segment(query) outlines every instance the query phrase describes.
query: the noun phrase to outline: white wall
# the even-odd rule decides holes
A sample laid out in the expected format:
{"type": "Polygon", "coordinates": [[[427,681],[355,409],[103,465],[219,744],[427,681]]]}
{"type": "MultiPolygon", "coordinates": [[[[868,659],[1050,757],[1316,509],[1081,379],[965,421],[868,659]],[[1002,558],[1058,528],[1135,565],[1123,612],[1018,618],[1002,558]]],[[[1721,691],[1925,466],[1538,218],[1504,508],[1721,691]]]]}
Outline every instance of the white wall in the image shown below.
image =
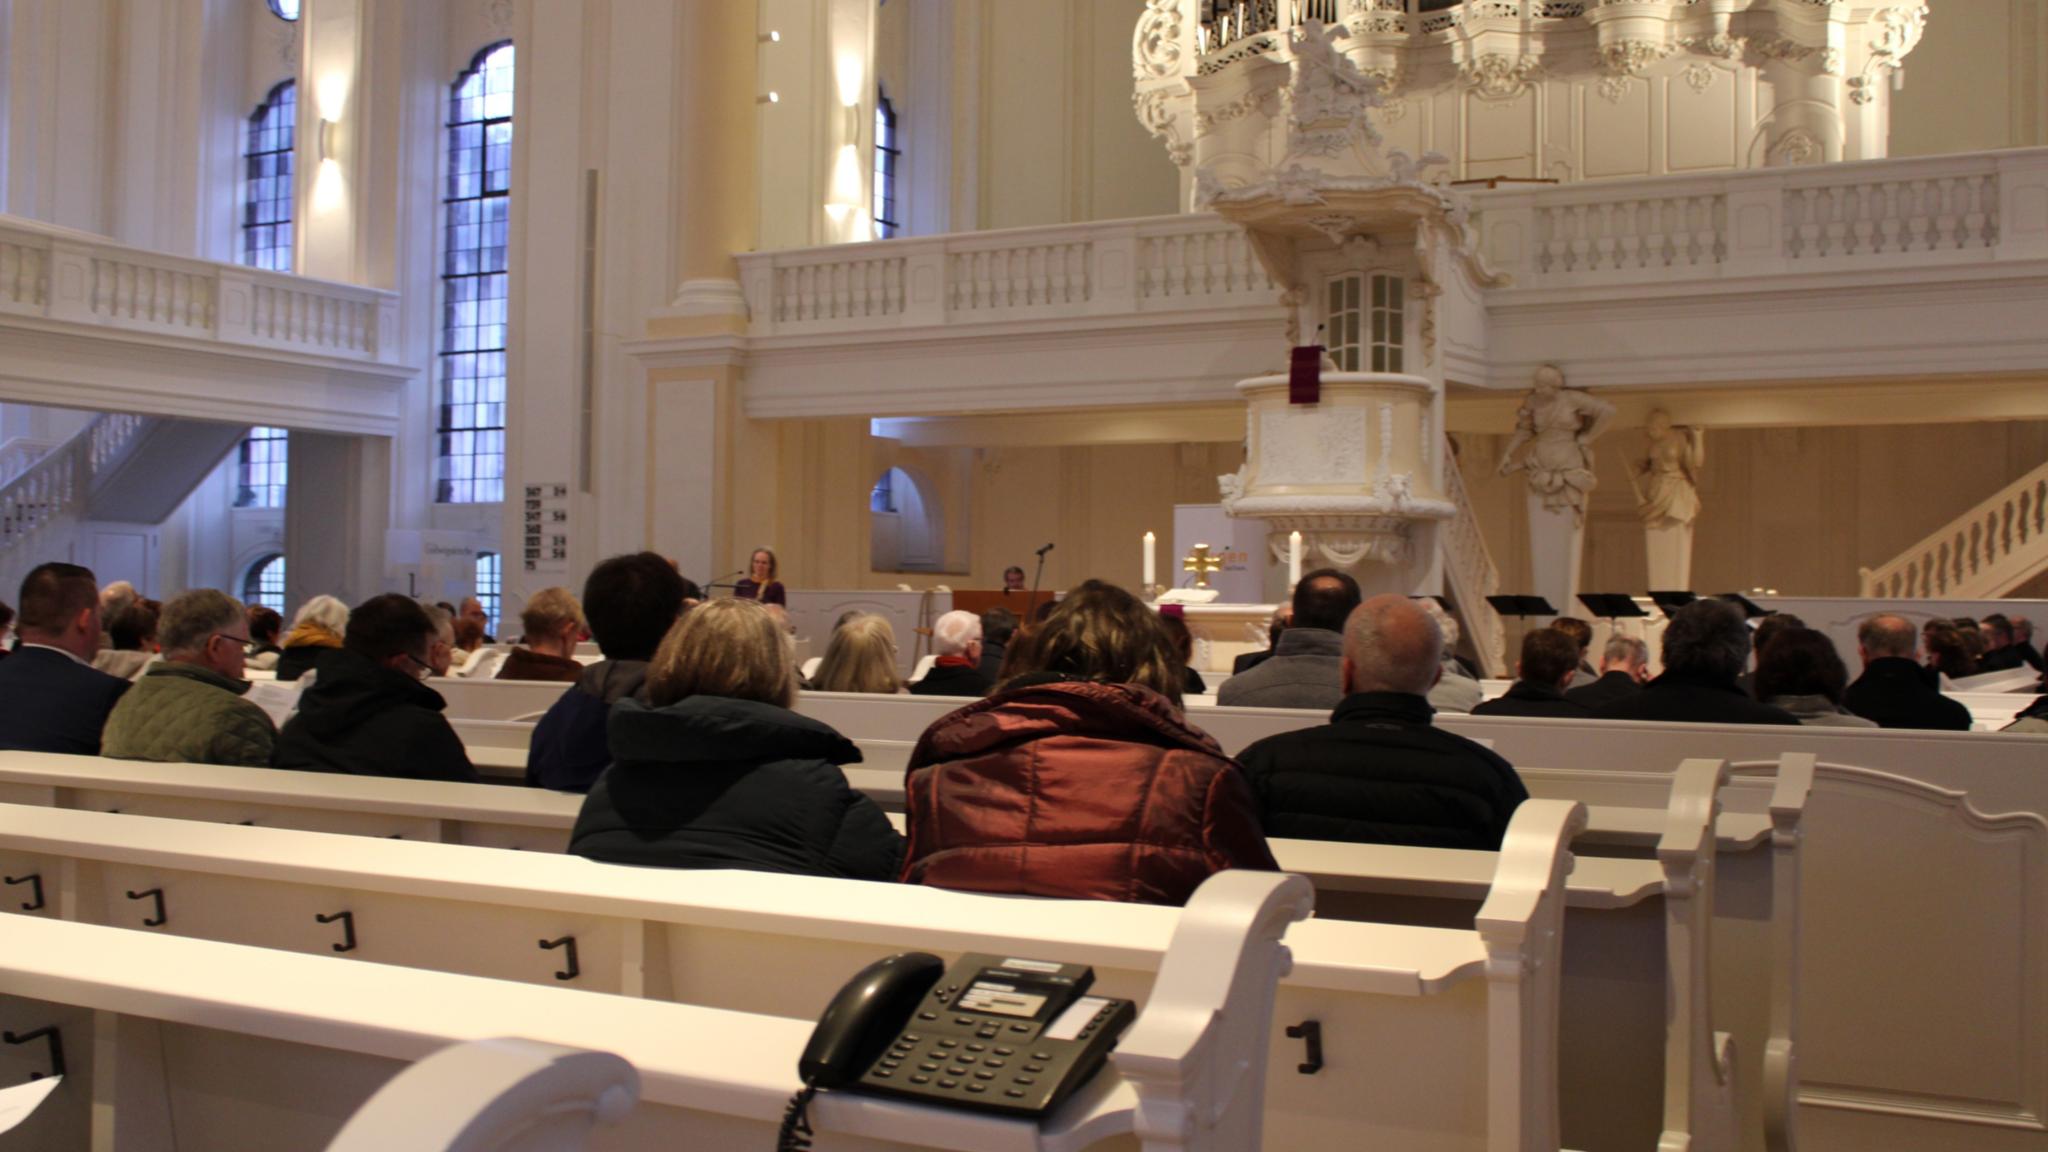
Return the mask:
{"type": "Polygon", "coordinates": [[[1892,96],[1891,155],[1914,156],[2048,144],[2048,5],[2039,0],[1939,0],[1931,6],[1925,37],[1906,62],[1903,88],[1892,96]]]}

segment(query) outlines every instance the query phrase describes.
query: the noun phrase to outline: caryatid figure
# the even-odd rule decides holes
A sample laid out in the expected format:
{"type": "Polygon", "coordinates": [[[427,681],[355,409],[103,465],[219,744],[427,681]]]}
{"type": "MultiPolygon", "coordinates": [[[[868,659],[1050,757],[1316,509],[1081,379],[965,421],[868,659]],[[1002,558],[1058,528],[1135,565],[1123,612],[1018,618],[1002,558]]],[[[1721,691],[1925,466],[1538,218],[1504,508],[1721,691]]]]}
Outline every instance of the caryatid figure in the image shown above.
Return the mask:
{"type": "Polygon", "coordinates": [[[1594,471],[1592,444],[1615,416],[1614,406],[1586,392],[1566,387],[1563,372],[1554,365],[1545,365],[1536,371],[1531,389],[1517,413],[1516,430],[1501,455],[1498,472],[1503,476],[1524,470],[1530,489],[1541,497],[1545,508],[1552,511],[1572,510],[1576,522],[1582,522],[1588,495],[1597,483],[1594,471]],[[1516,453],[1526,445],[1527,449],[1518,460],[1516,453]]]}

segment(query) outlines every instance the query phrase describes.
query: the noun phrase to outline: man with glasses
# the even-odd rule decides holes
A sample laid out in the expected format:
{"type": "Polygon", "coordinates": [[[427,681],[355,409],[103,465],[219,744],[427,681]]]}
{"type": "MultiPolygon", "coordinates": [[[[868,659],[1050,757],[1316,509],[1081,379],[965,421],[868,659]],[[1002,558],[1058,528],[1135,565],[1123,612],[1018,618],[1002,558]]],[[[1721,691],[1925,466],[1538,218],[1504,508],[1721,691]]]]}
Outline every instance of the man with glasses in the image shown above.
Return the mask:
{"type": "Polygon", "coordinates": [[[111,711],[103,735],[104,756],[153,761],[269,766],[278,735],[267,713],[244,697],[251,687],[244,678],[246,657],[252,649],[245,607],[218,590],[202,589],[183,593],[165,605],[157,628],[163,659],[149,668],[111,711]]]}
{"type": "Polygon", "coordinates": [[[275,767],[363,775],[474,782],[478,777],[461,742],[443,715],[445,700],[422,681],[433,673],[430,647],[436,635],[435,623],[418,603],[400,594],[383,594],[367,601],[350,612],[342,649],[323,662],[316,681],[302,693],[298,710],[284,725],[275,754],[275,767]]]}

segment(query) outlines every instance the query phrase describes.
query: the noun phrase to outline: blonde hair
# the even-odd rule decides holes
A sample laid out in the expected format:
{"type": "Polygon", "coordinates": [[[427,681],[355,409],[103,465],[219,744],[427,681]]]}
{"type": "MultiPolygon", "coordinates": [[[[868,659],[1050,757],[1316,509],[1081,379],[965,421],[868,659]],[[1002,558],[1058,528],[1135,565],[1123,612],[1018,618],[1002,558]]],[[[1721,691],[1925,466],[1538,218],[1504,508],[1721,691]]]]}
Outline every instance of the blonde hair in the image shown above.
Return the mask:
{"type": "Polygon", "coordinates": [[[793,707],[798,686],[792,639],[767,610],[756,602],[729,598],[704,602],[680,617],[665,636],[650,665],[647,686],[649,703],[662,707],[692,695],[708,695],[763,702],[786,707],[793,707]]]}
{"type": "Polygon", "coordinates": [[[563,625],[573,622],[581,629],[587,629],[587,622],[578,599],[568,588],[550,587],[540,590],[527,600],[521,614],[521,626],[527,636],[551,636],[562,629],[563,625]]]}
{"type": "Polygon", "coordinates": [[[1012,678],[1037,673],[1061,674],[1094,681],[1138,684],[1180,703],[1184,664],[1158,615],[1125,589],[1091,579],[1071,591],[1043,622],[1013,638],[1003,671],[1012,678]]]}
{"type": "Polygon", "coordinates": [[[892,627],[886,618],[872,613],[859,613],[846,620],[834,631],[813,682],[817,691],[893,694],[902,688],[895,664],[897,649],[892,627]]]}

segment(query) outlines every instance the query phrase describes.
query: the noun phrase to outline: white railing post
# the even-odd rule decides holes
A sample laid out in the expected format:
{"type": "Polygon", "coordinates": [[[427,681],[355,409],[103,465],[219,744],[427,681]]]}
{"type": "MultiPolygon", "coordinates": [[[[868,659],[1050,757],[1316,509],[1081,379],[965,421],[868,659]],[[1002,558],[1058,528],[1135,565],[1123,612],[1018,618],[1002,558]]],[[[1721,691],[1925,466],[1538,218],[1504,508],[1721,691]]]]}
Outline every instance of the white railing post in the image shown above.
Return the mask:
{"type": "Polygon", "coordinates": [[[50,319],[88,324],[97,322],[94,305],[95,286],[93,254],[88,248],[72,243],[57,241],[52,244],[50,251],[50,290],[46,313],[50,319]]]}
{"type": "Polygon", "coordinates": [[[1997,155],[1994,161],[2000,187],[1999,210],[2000,258],[2048,258],[2048,150],[2031,149],[1997,155]]]}
{"type": "Polygon", "coordinates": [[[1785,190],[1779,181],[1730,181],[1726,199],[1726,272],[1730,275],[1761,275],[1782,272],[1785,261],[1784,222],[1785,190]]]}
{"type": "Polygon", "coordinates": [[[907,326],[939,326],[946,322],[950,289],[949,266],[943,238],[916,241],[904,254],[903,275],[904,279],[903,306],[900,323],[907,326]]]}
{"type": "Polygon", "coordinates": [[[1139,239],[1134,224],[1097,232],[1093,239],[1089,273],[1093,288],[1089,311],[1094,314],[1128,313],[1138,310],[1138,261],[1139,239]]]}
{"type": "Polygon", "coordinates": [[[1529,192],[1517,191],[1488,197],[1478,219],[1482,248],[1489,266],[1495,271],[1507,275],[1511,284],[1526,284],[1535,269],[1539,243],[1533,197],[1529,192]]]}

